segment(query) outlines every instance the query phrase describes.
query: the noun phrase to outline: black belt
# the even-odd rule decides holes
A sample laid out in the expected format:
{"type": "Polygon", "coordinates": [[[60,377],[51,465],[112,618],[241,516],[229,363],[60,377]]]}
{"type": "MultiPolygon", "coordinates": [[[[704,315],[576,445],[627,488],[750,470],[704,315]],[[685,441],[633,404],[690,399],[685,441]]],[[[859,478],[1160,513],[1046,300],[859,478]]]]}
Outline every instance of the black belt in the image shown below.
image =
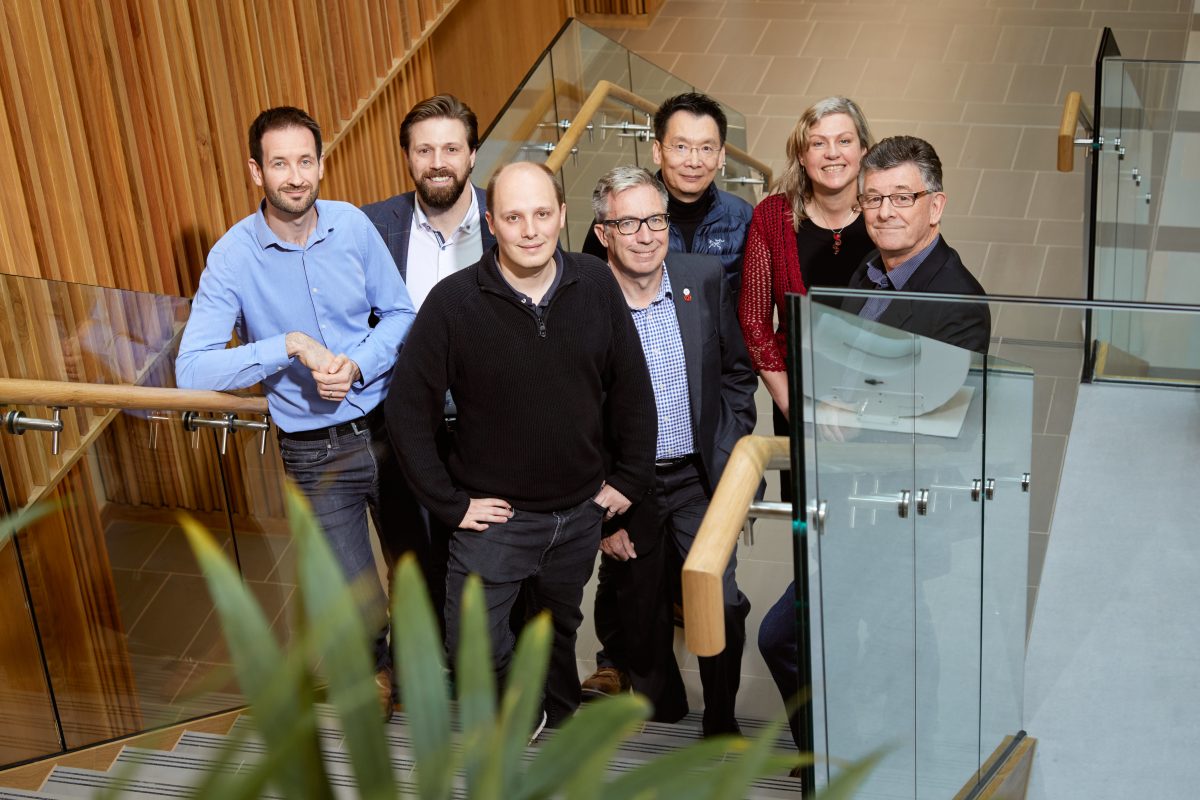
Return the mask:
{"type": "Polygon", "coordinates": [[[695,453],[673,458],[661,459],[656,460],[655,465],[656,471],[661,472],[669,472],[677,470],[687,466],[694,462],[696,456],[695,453]]]}
{"type": "Polygon", "coordinates": [[[368,431],[379,426],[383,417],[382,403],[366,415],[339,424],[311,430],[292,432],[279,431],[279,438],[300,441],[311,441],[324,440],[345,435],[354,435],[368,431]]]}

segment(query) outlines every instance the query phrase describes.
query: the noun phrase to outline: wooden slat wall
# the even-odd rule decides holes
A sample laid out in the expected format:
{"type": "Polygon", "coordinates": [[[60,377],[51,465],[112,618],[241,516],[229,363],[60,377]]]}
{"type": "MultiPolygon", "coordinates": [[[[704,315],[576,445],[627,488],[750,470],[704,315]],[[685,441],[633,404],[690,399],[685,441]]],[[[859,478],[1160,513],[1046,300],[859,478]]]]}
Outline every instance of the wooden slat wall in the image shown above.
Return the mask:
{"type": "MultiPolygon", "coordinates": [[[[0,3],[0,106],[8,125],[0,125],[0,214],[0,272],[178,295],[192,294],[209,248],[232,223],[249,213],[260,195],[247,178],[246,129],[256,113],[271,105],[291,104],[307,109],[322,125],[326,139],[333,142],[364,101],[373,95],[453,0],[268,0],[259,3],[194,0],[5,0],[0,3]]],[[[359,198],[374,199],[396,191],[396,178],[370,184],[371,164],[347,164],[353,157],[374,157],[387,149],[363,144],[331,159],[344,173],[324,195],[346,186],[359,198]]],[[[381,93],[392,109],[435,92],[428,48],[381,93]]],[[[366,141],[386,141],[391,130],[360,135],[366,141]]],[[[391,118],[375,112],[366,116],[365,126],[391,118]]]]}

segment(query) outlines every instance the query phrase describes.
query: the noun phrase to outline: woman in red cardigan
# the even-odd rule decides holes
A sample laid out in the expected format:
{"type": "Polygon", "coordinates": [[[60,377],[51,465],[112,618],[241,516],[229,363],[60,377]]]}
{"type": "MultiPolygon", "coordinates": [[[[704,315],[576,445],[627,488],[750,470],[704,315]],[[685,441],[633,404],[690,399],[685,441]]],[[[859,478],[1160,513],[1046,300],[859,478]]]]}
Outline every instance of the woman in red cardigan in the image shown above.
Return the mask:
{"type": "MultiPolygon", "coordinates": [[[[866,119],[854,101],[844,97],[830,97],[813,104],[801,116],[786,144],[787,167],[768,195],[754,210],[747,235],[738,315],[751,359],[773,399],[775,434],[788,434],[788,388],[785,359],[787,322],[785,293],[806,293],[809,286],[845,286],[863,258],[874,248],[857,205],[857,183],[861,159],[873,142],[866,119]],[[779,326],[773,330],[773,308],[779,307],[779,326]]],[[[767,613],[759,626],[758,647],[786,704],[800,693],[795,621],[795,586],[793,582],[767,613]]],[[[799,718],[794,712],[789,717],[793,738],[800,747],[799,718]]],[[[782,499],[791,499],[789,475],[781,473],[782,499]]]]}
{"type": "Polygon", "coordinates": [[[828,97],[805,109],[786,144],[787,166],[767,197],[756,207],[747,233],[738,316],[751,360],[775,402],[775,433],[786,434],[789,410],[786,370],[786,342],[787,320],[784,296],[790,292],[806,293],[809,286],[845,286],[862,259],[874,248],[857,207],[857,181],[861,159],[873,142],[867,121],[858,105],[846,97],[828,97]],[[779,309],[779,327],[772,327],[775,306],[779,309]]]}

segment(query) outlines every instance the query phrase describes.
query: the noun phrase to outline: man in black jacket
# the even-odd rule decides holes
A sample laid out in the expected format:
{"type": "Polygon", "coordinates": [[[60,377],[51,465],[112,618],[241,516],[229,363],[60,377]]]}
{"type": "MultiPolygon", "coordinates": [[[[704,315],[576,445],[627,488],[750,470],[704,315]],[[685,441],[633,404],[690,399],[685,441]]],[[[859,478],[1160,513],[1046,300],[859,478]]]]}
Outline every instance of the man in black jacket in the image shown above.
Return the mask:
{"type": "MultiPolygon", "coordinates": [[[[667,190],[642,167],[617,167],[602,177],[593,194],[596,233],[607,249],[608,260],[635,322],[650,371],[658,417],[655,481],[652,491],[606,529],[595,610],[596,629],[605,650],[597,655],[598,671],[582,684],[588,694],[611,694],[628,684],[654,702],[656,721],[675,722],[689,712],[686,693],[674,654],[669,570],[677,571],[690,550],[716,485],[737,439],[752,432],[756,419],[754,393],[757,386],[719,262],[715,257],[668,253],[667,190]]],[[[703,729],[706,735],[738,732],[734,714],[749,603],[735,584],[736,557],[731,558],[724,575],[726,648],[721,654],[698,659],[705,703],[703,729]]]]}
{"type": "MultiPolygon", "coordinates": [[[[859,179],[859,200],[870,237],[878,249],[867,256],[851,278],[850,288],[875,289],[952,294],[984,295],[984,289],[963,264],[957,252],[940,237],[940,221],[947,199],[942,190],[942,164],[930,143],[912,136],[896,136],[879,141],[863,158],[859,179]]],[[[985,354],[990,338],[990,315],[986,303],[925,302],[877,297],[868,299],[848,298],[841,304],[845,311],[894,327],[985,354]]]]}
{"type": "Polygon", "coordinates": [[[574,648],[584,587],[591,574],[603,521],[625,510],[652,485],[656,427],[653,396],[638,337],[617,284],[605,265],[591,257],[555,251],[565,214],[563,192],[545,166],[518,162],[501,168],[488,184],[487,220],[498,244],[476,264],[435,284],[423,305],[399,359],[386,405],[388,424],[405,473],[423,505],[452,528],[446,605],[447,647],[452,658],[457,652],[461,591],[468,573],[483,577],[495,667],[503,678],[515,644],[509,616],[523,583],[533,611],[550,610],[555,634],[544,704],[549,726],[560,725],[580,703],[574,648]],[[447,389],[459,408],[455,434],[444,459],[435,440],[447,389]],[[606,441],[611,451],[611,467],[605,465],[606,441]]]}

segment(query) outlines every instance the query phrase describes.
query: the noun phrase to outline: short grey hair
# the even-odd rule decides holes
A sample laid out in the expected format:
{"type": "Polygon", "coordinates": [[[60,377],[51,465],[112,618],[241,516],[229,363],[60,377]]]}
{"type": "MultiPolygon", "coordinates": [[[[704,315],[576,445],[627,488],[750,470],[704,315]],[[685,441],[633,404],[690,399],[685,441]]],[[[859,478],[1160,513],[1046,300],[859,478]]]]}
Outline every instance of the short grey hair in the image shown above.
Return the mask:
{"type": "Polygon", "coordinates": [[[939,192],[943,191],[941,162],[934,148],[925,140],[911,136],[894,136],[882,140],[872,147],[863,158],[858,179],[859,194],[863,193],[867,172],[892,169],[907,163],[913,163],[920,172],[926,191],[939,192]]]}
{"type": "Polygon", "coordinates": [[[656,190],[662,200],[664,212],[667,208],[668,196],[666,188],[653,174],[644,168],[630,165],[614,167],[600,178],[593,192],[592,205],[595,220],[599,222],[607,219],[610,200],[611,197],[627,190],[641,186],[650,186],[656,190]]]}

